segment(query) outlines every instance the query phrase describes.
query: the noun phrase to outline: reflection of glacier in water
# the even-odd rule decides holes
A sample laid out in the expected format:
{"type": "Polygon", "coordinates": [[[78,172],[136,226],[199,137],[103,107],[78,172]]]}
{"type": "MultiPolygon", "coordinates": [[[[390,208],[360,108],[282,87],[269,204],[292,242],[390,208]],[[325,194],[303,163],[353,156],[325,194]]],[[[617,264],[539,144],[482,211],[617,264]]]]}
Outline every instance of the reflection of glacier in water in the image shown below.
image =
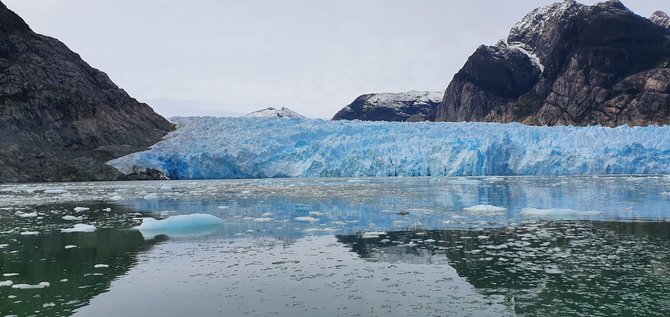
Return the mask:
{"type": "Polygon", "coordinates": [[[175,183],[170,191],[152,190],[149,198],[129,199],[126,203],[134,209],[153,212],[169,211],[169,214],[208,213],[226,220],[228,234],[259,235],[281,237],[298,237],[307,234],[351,233],[359,231],[394,230],[420,228],[467,228],[513,226],[519,222],[533,220],[669,220],[670,216],[667,211],[670,204],[670,178],[660,177],[560,177],[430,178],[391,179],[383,178],[350,180],[328,179],[299,180],[295,179],[251,181],[215,181],[191,183],[175,183]],[[174,191],[194,193],[195,197],[170,198],[174,191]],[[480,205],[491,205],[499,208],[493,210],[471,208],[480,205]]]}
{"type": "Polygon", "coordinates": [[[148,151],[136,153],[111,161],[111,165],[126,173],[133,172],[136,167],[158,169],[173,179],[262,178],[270,177],[351,177],[374,176],[466,176],[489,175],[573,175],[596,174],[657,174],[670,173],[670,127],[534,127],[517,124],[471,123],[406,123],[238,118],[189,117],[172,119],[179,127],[148,151]]]}

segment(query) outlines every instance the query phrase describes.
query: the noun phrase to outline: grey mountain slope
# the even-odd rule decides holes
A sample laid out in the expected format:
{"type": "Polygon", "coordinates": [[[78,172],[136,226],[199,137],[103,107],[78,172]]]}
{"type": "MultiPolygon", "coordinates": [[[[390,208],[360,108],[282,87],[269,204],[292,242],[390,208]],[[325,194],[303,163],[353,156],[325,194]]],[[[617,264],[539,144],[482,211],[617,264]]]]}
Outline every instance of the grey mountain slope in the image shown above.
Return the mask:
{"type": "Polygon", "coordinates": [[[138,102],[117,86],[102,72],[90,66],[58,40],[34,33],[20,17],[0,2],[0,182],[25,182],[95,180],[117,179],[121,174],[104,163],[108,160],[146,148],[159,140],[173,128],[172,124],[153,111],[148,105],[138,102]]]}

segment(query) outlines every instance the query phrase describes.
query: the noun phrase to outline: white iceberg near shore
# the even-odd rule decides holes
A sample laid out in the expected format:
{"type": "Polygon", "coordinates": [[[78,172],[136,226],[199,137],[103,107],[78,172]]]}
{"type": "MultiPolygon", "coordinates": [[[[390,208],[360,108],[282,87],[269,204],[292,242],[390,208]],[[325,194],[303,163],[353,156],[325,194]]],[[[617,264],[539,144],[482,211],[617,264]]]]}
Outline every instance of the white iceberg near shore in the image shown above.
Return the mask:
{"type": "Polygon", "coordinates": [[[407,123],[309,120],[278,120],[259,118],[182,117],[170,119],[179,127],[149,150],[132,154],[109,162],[113,166],[128,174],[138,167],[156,169],[172,179],[258,178],[283,177],[354,177],[377,176],[470,176],[493,175],[575,175],[598,174],[670,174],[670,126],[627,127],[538,127],[519,124],[479,123],[407,123]]]}

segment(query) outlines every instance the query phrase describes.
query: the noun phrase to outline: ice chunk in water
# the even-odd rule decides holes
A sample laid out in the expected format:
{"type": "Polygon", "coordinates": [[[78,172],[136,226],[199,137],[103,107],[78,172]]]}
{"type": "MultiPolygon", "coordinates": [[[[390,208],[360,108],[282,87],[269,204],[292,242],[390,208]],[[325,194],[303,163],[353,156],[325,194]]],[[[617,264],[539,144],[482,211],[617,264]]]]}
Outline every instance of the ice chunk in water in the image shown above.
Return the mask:
{"type": "Polygon", "coordinates": [[[201,235],[211,233],[215,231],[224,224],[223,220],[215,216],[207,214],[192,214],[188,215],[176,215],[165,219],[159,220],[152,218],[144,218],[142,224],[134,228],[141,232],[145,239],[150,239],[160,235],[166,235],[172,237],[180,237],[201,235]]]}
{"type": "Polygon", "coordinates": [[[589,211],[581,211],[570,209],[551,208],[551,209],[525,208],[521,210],[521,214],[525,216],[534,217],[567,218],[594,216],[602,214],[602,212],[593,210],[589,211]]]}
{"type": "Polygon", "coordinates": [[[61,232],[65,233],[82,232],[92,232],[96,230],[96,228],[94,225],[80,224],[75,224],[73,228],[62,229],[61,232]]]}
{"type": "Polygon", "coordinates": [[[13,281],[9,280],[5,280],[7,281],[0,281],[0,287],[8,287],[13,285],[13,281]]]}
{"type": "Polygon", "coordinates": [[[473,206],[464,208],[464,211],[471,213],[485,214],[506,212],[507,208],[490,205],[475,205],[477,206],[473,206]]]}
{"type": "Polygon", "coordinates": [[[41,282],[35,285],[27,284],[16,284],[12,285],[12,288],[19,289],[37,289],[50,287],[50,283],[48,282],[41,282]]]}
{"type": "Polygon", "coordinates": [[[107,268],[110,266],[106,264],[97,264],[93,266],[95,267],[93,268],[107,268]]]}
{"type": "Polygon", "coordinates": [[[75,207],[73,210],[77,212],[81,212],[90,210],[90,208],[84,207],[75,207]]]}
{"type": "Polygon", "coordinates": [[[293,219],[297,221],[310,222],[316,222],[320,221],[319,219],[309,216],[304,216],[300,217],[297,217],[293,219]]]}
{"type": "Polygon", "coordinates": [[[83,220],[83,216],[79,216],[65,215],[67,216],[63,216],[62,219],[68,221],[79,221],[83,220]]]}

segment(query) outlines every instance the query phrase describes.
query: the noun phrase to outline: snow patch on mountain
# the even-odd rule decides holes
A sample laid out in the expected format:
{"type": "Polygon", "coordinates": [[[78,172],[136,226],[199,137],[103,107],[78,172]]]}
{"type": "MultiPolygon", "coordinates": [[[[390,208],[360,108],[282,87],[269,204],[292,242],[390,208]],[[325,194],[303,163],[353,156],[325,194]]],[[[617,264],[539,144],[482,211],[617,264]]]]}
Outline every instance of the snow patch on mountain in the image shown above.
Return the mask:
{"type": "Polygon", "coordinates": [[[293,118],[304,119],[307,118],[290,109],[286,107],[283,107],[279,109],[272,107],[267,108],[263,109],[246,114],[245,117],[266,118],[274,117],[287,118],[293,118]]]}
{"type": "Polygon", "coordinates": [[[423,91],[406,91],[408,92],[394,93],[380,93],[374,94],[369,98],[365,107],[369,108],[379,106],[383,106],[388,108],[399,109],[406,106],[408,102],[411,102],[417,104],[438,103],[442,101],[443,96],[443,92],[435,91],[437,92],[423,91]]]}
{"type": "Polygon", "coordinates": [[[667,30],[670,30],[670,18],[665,12],[661,11],[657,11],[653,13],[653,14],[650,18],[651,22],[664,28],[667,30]]]}

